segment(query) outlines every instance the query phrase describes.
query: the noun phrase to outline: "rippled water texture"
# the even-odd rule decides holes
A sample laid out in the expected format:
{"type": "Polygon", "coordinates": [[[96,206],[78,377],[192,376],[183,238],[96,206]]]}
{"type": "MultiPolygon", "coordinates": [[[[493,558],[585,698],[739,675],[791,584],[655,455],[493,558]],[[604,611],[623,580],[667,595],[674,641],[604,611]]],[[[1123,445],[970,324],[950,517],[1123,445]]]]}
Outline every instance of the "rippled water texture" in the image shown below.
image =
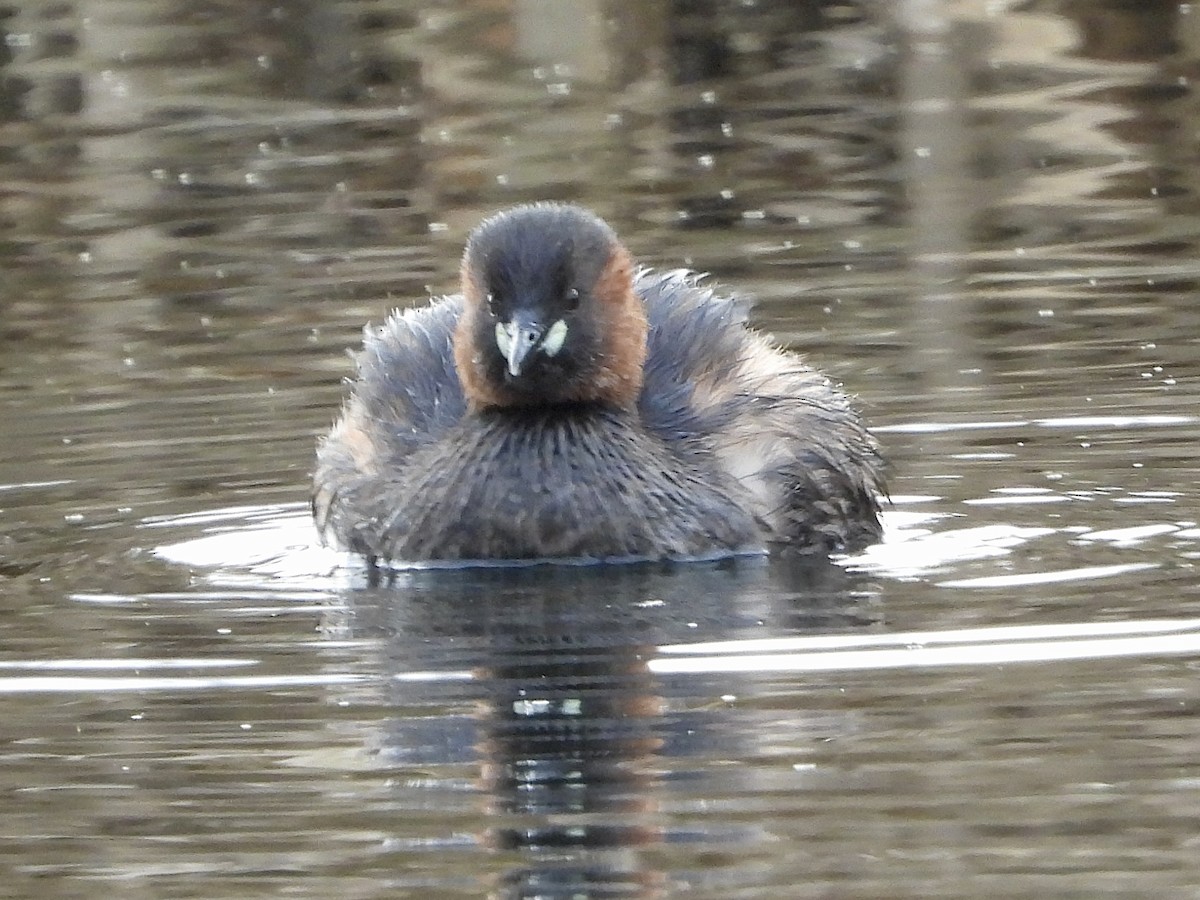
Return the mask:
{"type": "Polygon", "coordinates": [[[0,610],[0,897],[701,897],[724,898],[1196,897],[1200,887],[1199,299],[1199,12],[1169,3],[748,0],[260,3],[243,0],[28,1],[0,6],[0,610]],[[756,321],[855,391],[893,463],[886,541],[855,558],[824,566],[761,558],[692,566],[399,573],[383,583],[315,543],[305,507],[314,442],[336,415],[362,324],[453,287],[463,235],[487,211],[534,198],[577,199],[607,216],[646,265],[689,265],[757,298],[756,321]]]}

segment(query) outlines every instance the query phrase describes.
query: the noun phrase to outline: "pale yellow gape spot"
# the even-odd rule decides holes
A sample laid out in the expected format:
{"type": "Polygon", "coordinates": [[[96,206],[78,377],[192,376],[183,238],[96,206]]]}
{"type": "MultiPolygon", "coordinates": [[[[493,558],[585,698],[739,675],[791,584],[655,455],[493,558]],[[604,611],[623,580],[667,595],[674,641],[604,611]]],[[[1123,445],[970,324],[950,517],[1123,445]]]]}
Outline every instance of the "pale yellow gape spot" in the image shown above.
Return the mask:
{"type": "Polygon", "coordinates": [[[559,319],[547,331],[541,345],[542,351],[548,355],[553,356],[557,354],[561,349],[567,336],[568,327],[564,320],[559,319]]]}
{"type": "Polygon", "coordinates": [[[497,346],[503,356],[507,359],[509,356],[512,343],[512,333],[515,327],[513,323],[508,323],[498,322],[495,327],[495,336],[497,346]]]}
{"type": "MultiPolygon", "coordinates": [[[[518,322],[499,322],[495,328],[495,338],[498,349],[509,363],[509,373],[515,377],[520,373],[518,358],[514,352],[523,340],[518,322]]],[[[548,356],[554,356],[563,348],[568,332],[568,327],[565,321],[560,319],[554,322],[545,333],[537,347],[548,356]]],[[[536,331],[526,338],[531,341],[536,339],[536,331]]]]}

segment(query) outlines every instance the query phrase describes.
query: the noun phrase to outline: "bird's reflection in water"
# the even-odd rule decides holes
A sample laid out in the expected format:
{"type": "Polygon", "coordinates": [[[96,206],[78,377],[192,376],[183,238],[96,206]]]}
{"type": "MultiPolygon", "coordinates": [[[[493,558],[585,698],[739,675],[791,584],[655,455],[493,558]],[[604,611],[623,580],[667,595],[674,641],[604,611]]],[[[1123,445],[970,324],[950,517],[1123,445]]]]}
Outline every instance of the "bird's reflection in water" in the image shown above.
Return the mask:
{"type": "Polygon", "coordinates": [[[666,848],[688,841],[724,842],[756,839],[744,832],[719,834],[672,826],[672,786],[687,783],[688,757],[710,759],[744,753],[752,737],[722,721],[720,696],[738,691],[737,676],[657,676],[647,667],[658,645],[867,628],[878,621],[872,592],[863,581],[824,561],[744,559],[722,563],[663,566],[465,570],[400,574],[390,584],[347,593],[347,626],[355,638],[378,637],[391,695],[386,702],[410,713],[415,703],[460,710],[469,700],[474,714],[394,717],[388,720],[382,753],[394,764],[474,763],[483,800],[480,844],[517,859],[491,887],[496,897],[659,897],[674,894],[679,874],[665,869],[666,848]]]}
{"type": "Polygon", "coordinates": [[[661,719],[665,704],[646,665],[654,648],[637,635],[608,633],[615,643],[579,639],[566,622],[550,617],[539,631],[526,633],[495,668],[479,672],[486,699],[480,721],[481,782],[488,798],[488,843],[502,849],[521,849],[537,863],[508,873],[506,889],[516,896],[568,895],[600,886],[614,896],[654,896],[657,892],[656,878],[639,870],[637,857],[628,851],[662,841],[654,779],[644,764],[662,748],[661,719]]]}

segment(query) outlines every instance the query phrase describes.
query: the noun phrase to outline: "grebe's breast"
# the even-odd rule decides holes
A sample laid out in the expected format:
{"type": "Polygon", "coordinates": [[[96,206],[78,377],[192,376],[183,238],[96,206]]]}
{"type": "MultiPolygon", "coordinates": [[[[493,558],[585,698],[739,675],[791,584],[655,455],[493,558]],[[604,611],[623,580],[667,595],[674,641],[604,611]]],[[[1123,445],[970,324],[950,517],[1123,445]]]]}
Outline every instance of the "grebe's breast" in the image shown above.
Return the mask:
{"type": "Polygon", "coordinates": [[[738,487],[722,473],[688,460],[645,427],[636,414],[587,406],[493,410],[465,417],[440,440],[413,453],[406,462],[403,477],[388,485],[387,512],[376,522],[375,555],[393,560],[570,558],[686,558],[761,549],[763,540],[757,520],[737,501],[738,487]]]}

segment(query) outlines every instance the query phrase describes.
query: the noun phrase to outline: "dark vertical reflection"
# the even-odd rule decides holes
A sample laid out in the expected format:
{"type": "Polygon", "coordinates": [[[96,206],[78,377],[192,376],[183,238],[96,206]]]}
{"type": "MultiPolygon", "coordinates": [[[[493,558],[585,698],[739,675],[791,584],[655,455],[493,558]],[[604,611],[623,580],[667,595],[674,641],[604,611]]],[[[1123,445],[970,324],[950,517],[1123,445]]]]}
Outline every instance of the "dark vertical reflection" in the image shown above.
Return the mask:
{"type": "Polygon", "coordinates": [[[682,826],[673,813],[678,786],[700,791],[687,759],[737,757],[754,739],[707,709],[711,698],[739,692],[744,677],[724,675],[714,681],[658,678],[648,668],[659,645],[793,632],[856,630],[876,623],[868,585],[826,562],[746,560],[717,566],[591,570],[554,569],[402,575],[391,588],[347,595],[352,617],[330,634],[360,638],[386,632],[384,666],[393,679],[392,700],[403,707],[465,695],[474,698],[475,714],[451,728],[412,717],[389,720],[382,753],[394,762],[425,767],[474,759],[484,824],[478,840],[502,858],[517,857],[492,884],[493,897],[664,897],[695,875],[661,869],[662,851],[682,843],[725,845],[762,839],[757,829],[732,829],[720,822],[710,831],[682,826]],[[435,672],[471,672],[471,684],[438,681],[435,672]]]}
{"type": "Polygon", "coordinates": [[[572,627],[571,617],[554,610],[538,628],[511,635],[512,646],[499,645],[495,665],[479,670],[487,700],[480,721],[481,788],[489,798],[484,812],[492,823],[485,840],[495,849],[520,851],[526,861],[505,874],[501,886],[504,897],[567,897],[601,890],[605,896],[647,897],[664,895],[664,873],[648,870],[639,853],[664,841],[657,780],[650,767],[660,747],[664,699],[645,665],[655,652],[652,644],[635,643],[637,636],[620,627],[610,630],[605,643],[592,645],[572,627]]]}

